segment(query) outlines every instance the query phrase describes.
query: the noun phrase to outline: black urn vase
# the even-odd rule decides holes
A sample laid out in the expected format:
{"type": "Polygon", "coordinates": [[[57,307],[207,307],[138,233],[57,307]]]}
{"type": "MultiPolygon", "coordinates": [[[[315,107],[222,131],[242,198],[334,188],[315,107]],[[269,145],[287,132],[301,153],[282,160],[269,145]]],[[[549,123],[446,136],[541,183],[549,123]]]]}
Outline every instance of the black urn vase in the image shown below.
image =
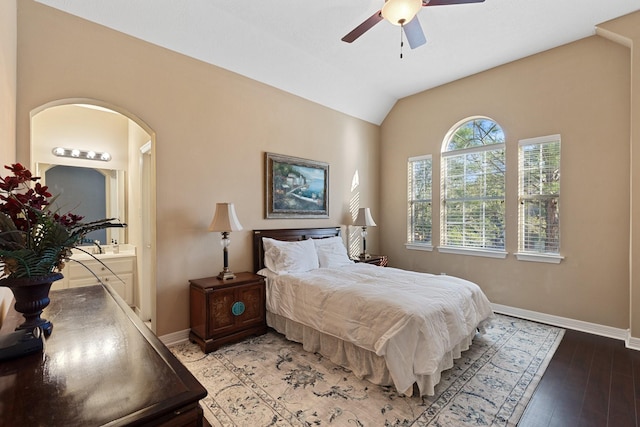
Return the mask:
{"type": "Polygon", "coordinates": [[[65,277],[60,273],[53,273],[44,276],[21,278],[14,279],[8,278],[0,280],[0,285],[11,289],[13,293],[15,301],[14,309],[23,315],[26,320],[15,329],[18,330],[23,329],[32,330],[38,326],[44,332],[45,336],[49,336],[52,332],[53,326],[51,322],[41,317],[42,312],[50,303],[49,293],[52,283],[65,277]]]}

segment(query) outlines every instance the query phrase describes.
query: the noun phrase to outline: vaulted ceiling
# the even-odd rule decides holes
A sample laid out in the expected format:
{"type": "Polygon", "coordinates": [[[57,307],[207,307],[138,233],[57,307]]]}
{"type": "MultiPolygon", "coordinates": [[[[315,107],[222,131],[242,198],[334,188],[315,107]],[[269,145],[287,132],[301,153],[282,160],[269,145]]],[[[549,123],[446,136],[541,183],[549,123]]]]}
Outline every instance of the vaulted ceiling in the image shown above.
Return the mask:
{"type": "Polygon", "coordinates": [[[424,7],[417,14],[427,39],[426,44],[412,51],[405,42],[402,60],[400,56],[401,29],[384,20],[351,44],[340,41],[342,37],[382,7],[384,0],[273,0],[267,1],[217,0],[36,0],[42,3],[152,43],[232,71],[374,124],[380,124],[398,99],[558,46],[595,34],[595,25],[640,9],[640,0],[486,0],[482,3],[424,7]]]}

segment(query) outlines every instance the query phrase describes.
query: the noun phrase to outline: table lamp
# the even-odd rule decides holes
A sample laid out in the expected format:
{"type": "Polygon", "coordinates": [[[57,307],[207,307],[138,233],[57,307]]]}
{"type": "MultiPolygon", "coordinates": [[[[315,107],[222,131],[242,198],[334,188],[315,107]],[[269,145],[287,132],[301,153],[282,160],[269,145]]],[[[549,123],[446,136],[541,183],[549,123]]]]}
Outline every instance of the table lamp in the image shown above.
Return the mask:
{"type": "Polygon", "coordinates": [[[214,232],[221,232],[222,236],[221,244],[223,247],[223,271],[221,271],[217,277],[223,280],[233,279],[236,277],[230,270],[228,266],[228,247],[230,244],[229,233],[232,231],[238,231],[243,229],[237,217],[233,203],[217,203],[214,216],[208,230],[214,232]]]}
{"type": "Polygon", "coordinates": [[[362,227],[361,236],[362,234],[362,252],[359,257],[362,259],[367,259],[372,256],[366,252],[366,242],[367,230],[366,230],[368,226],[377,226],[373,219],[371,215],[370,208],[359,208],[358,214],[353,224],[354,225],[362,227]]]}

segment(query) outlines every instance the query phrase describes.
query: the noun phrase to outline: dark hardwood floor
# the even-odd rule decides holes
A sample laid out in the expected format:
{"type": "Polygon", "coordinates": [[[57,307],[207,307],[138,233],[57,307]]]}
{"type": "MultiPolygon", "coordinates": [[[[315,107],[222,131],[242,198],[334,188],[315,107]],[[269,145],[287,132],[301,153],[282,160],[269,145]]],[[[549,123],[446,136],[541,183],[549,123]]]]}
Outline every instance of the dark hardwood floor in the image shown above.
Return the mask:
{"type": "Polygon", "coordinates": [[[640,406],[640,352],[626,348],[622,341],[570,330],[566,330],[564,337],[552,359],[526,409],[518,425],[520,427],[596,427],[614,427],[639,426],[640,406]]]}

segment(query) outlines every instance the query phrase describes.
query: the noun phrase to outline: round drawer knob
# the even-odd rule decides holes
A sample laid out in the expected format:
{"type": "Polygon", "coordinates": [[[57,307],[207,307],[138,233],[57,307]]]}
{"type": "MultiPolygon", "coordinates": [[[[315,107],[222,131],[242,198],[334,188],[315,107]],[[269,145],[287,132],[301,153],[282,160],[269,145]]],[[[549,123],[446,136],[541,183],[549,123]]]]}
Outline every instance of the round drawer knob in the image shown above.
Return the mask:
{"type": "Polygon", "coordinates": [[[232,306],[231,310],[233,315],[238,316],[244,313],[245,309],[245,306],[243,302],[237,301],[232,306]]]}

